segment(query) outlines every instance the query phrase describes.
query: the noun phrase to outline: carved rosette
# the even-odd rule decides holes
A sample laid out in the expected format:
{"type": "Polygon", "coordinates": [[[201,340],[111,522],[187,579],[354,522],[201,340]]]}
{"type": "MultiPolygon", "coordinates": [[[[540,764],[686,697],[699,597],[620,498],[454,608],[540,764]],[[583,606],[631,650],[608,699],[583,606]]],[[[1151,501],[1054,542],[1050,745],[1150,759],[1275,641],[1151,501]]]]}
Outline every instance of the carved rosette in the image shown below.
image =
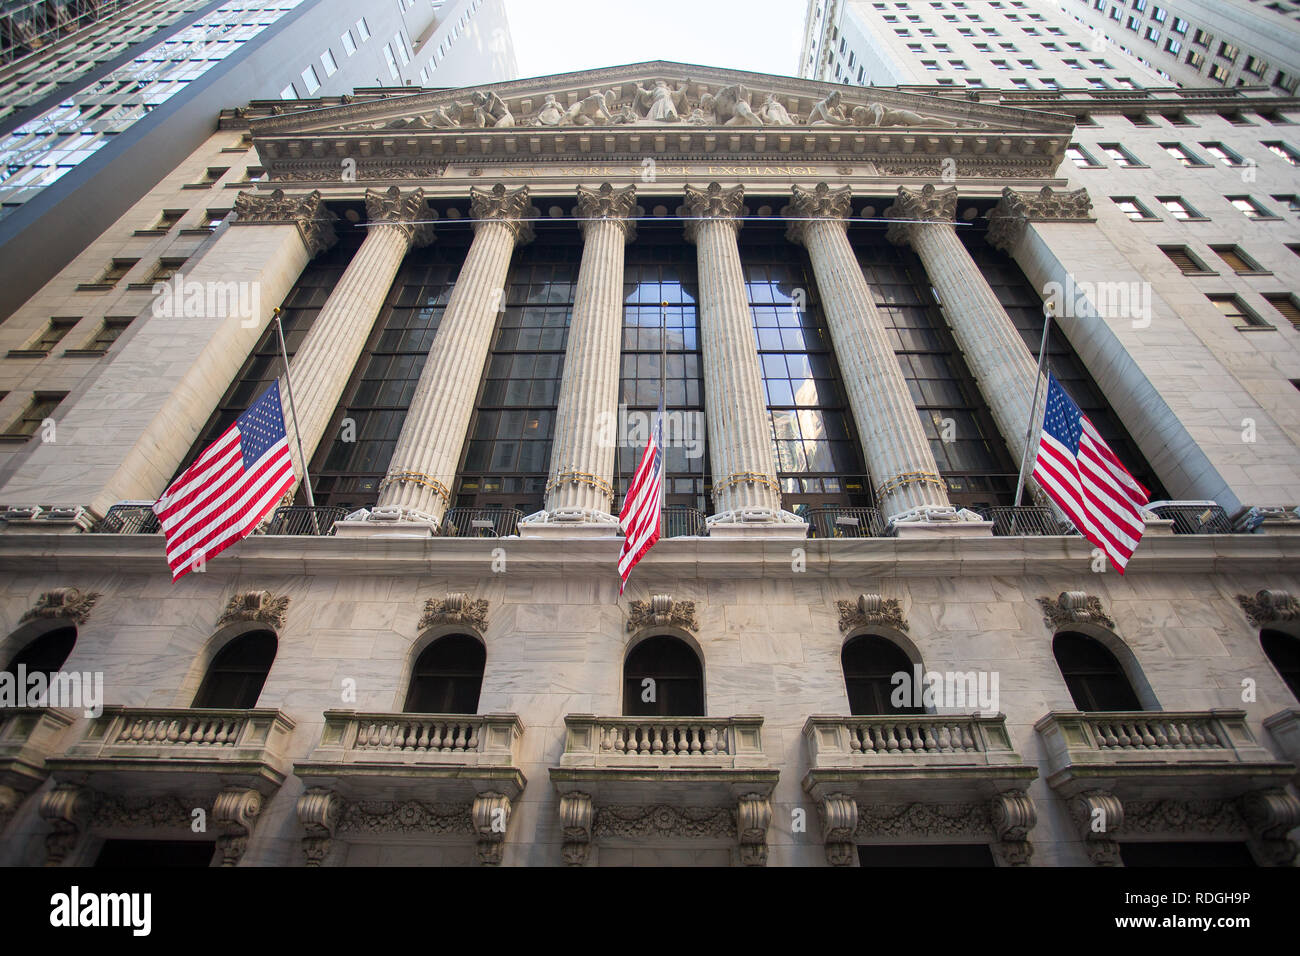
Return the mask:
{"type": "Polygon", "coordinates": [[[695,601],[674,601],[669,594],[654,595],[650,601],[633,601],[630,606],[626,629],[629,633],[650,627],[674,626],[692,633],[698,632],[699,625],[695,615],[695,601]]]}
{"type": "Polygon", "coordinates": [[[830,866],[852,866],[855,858],[854,836],[858,827],[858,806],[855,799],[843,793],[837,793],[826,796],[818,805],[827,859],[830,866]]]}
{"type": "Polygon", "coordinates": [[[473,824],[478,836],[476,851],[478,862],[484,865],[500,865],[503,856],[504,842],[512,809],[511,801],[507,796],[498,792],[485,792],[476,795],[471,808],[473,824]]]}
{"type": "Polygon", "coordinates": [[[582,186],[577,187],[578,200],[576,213],[580,220],[579,225],[584,237],[591,220],[608,220],[616,222],[622,229],[625,241],[630,242],[635,238],[635,221],[632,217],[635,211],[635,187],[630,185],[616,190],[610,183],[603,183],[595,190],[582,186]]]}
{"type": "Polygon", "coordinates": [[[786,237],[791,242],[802,244],[809,223],[799,221],[799,219],[827,220],[845,224],[852,214],[851,201],[851,188],[847,186],[832,188],[826,182],[820,182],[812,190],[796,185],[792,186],[793,200],[782,212],[786,215],[794,218],[787,228],[786,237]]]}
{"type": "Polygon", "coordinates": [[[393,186],[385,191],[367,189],[365,197],[368,222],[374,225],[382,224],[391,225],[402,230],[407,235],[412,247],[426,246],[435,237],[430,212],[425,203],[423,188],[403,192],[399,187],[393,186]]]}
{"type": "Polygon", "coordinates": [[[528,186],[508,191],[504,184],[497,183],[489,191],[471,186],[470,191],[473,228],[476,233],[485,222],[500,222],[508,226],[517,244],[525,244],[534,238],[533,226],[528,220],[531,214],[531,206],[528,186]]]}
{"type": "Polygon", "coordinates": [[[302,845],[307,867],[319,867],[327,857],[332,847],[332,840],[345,807],[344,802],[335,792],[324,788],[312,788],[303,793],[298,799],[296,807],[298,818],[306,833],[302,845]]]}
{"type": "Polygon", "coordinates": [[[1011,790],[996,795],[990,802],[990,820],[998,842],[994,844],[993,852],[1004,866],[1027,866],[1032,858],[1033,848],[1027,835],[1037,822],[1036,808],[1025,790],[1011,790]]]}
{"type": "Polygon", "coordinates": [[[213,823],[221,829],[216,843],[222,856],[222,867],[235,867],[246,852],[249,839],[263,807],[263,797],[258,791],[245,788],[230,788],[218,794],[213,805],[212,816],[213,823]]]}
{"type": "Polygon", "coordinates": [[[1079,591],[1060,592],[1056,600],[1045,596],[1037,599],[1043,611],[1045,625],[1054,630],[1064,628],[1077,623],[1091,623],[1111,630],[1115,630],[1115,623],[1105,612],[1098,597],[1079,591]]]}
{"type": "Polygon", "coordinates": [[[337,239],[332,223],[338,218],[327,209],[318,190],[307,194],[287,195],[280,188],[268,193],[241,192],[236,196],[234,208],[237,215],[230,225],[235,226],[296,224],[310,258],[332,246],[337,239]]]}
{"type": "Polygon", "coordinates": [[[747,866],[765,866],[768,858],[767,834],[773,814],[770,796],[752,793],[740,796],[737,813],[737,827],[741,862],[747,866]]]}
{"type": "Polygon", "coordinates": [[[60,866],[76,845],[88,822],[93,801],[93,793],[86,788],[75,784],[60,783],[41,797],[38,813],[51,827],[51,832],[44,838],[47,853],[46,866],[60,866]]]}
{"type": "Polygon", "coordinates": [[[44,592],[40,596],[36,604],[21,616],[20,623],[38,619],[67,619],[78,625],[83,625],[97,600],[101,596],[99,592],[83,591],[73,587],[66,587],[44,592]]]}
{"type": "Polygon", "coordinates": [[[904,632],[908,631],[909,625],[903,615],[900,602],[896,599],[884,599],[878,594],[862,594],[854,601],[840,600],[836,602],[840,615],[839,626],[842,634],[858,628],[872,626],[885,626],[904,632]]]}
{"type": "Polygon", "coordinates": [[[884,213],[885,218],[899,220],[887,227],[886,236],[889,241],[898,245],[907,245],[911,243],[914,228],[927,228],[917,223],[953,223],[959,194],[955,186],[939,190],[932,184],[926,184],[918,191],[899,186],[896,200],[884,213]]]}
{"type": "Polygon", "coordinates": [[[233,623],[244,622],[254,622],[264,624],[277,630],[283,627],[285,615],[290,599],[287,595],[275,596],[268,591],[260,590],[240,593],[233,596],[217,622],[218,629],[233,623]]]}
{"type": "Polygon", "coordinates": [[[1069,191],[1057,191],[1046,185],[1037,192],[1018,191],[1008,187],[1004,188],[1001,199],[989,216],[988,241],[997,248],[1010,252],[1024,235],[1028,222],[1064,221],[1092,222],[1091,200],[1086,188],[1069,191]]]}
{"type": "Polygon", "coordinates": [[[685,232],[687,240],[694,243],[697,237],[700,223],[693,220],[704,219],[722,220],[729,224],[738,232],[743,224],[740,218],[744,212],[744,186],[740,185],[724,189],[718,182],[712,182],[702,190],[689,185],[685,186],[685,205],[692,220],[686,223],[685,232]]]}
{"type": "Polygon", "coordinates": [[[1252,596],[1243,594],[1236,595],[1238,602],[1254,627],[1261,628],[1272,624],[1300,619],[1300,602],[1287,591],[1264,589],[1252,596]]]}
{"type": "Polygon", "coordinates": [[[1083,841],[1085,851],[1093,864],[1099,866],[1122,866],[1116,836],[1125,829],[1125,806],[1113,793],[1100,790],[1090,790],[1075,796],[1068,805],[1070,815],[1083,841]]]}
{"type": "Polygon", "coordinates": [[[593,811],[592,797],[587,793],[571,792],[560,795],[558,811],[563,839],[563,858],[566,864],[573,866],[583,865],[589,861],[592,837],[593,811]]]}
{"type": "Polygon", "coordinates": [[[438,625],[468,626],[481,633],[486,630],[489,602],[485,599],[471,600],[464,592],[449,592],[444,599],[428,599],[417,628],[422,631],[438,625]]]}

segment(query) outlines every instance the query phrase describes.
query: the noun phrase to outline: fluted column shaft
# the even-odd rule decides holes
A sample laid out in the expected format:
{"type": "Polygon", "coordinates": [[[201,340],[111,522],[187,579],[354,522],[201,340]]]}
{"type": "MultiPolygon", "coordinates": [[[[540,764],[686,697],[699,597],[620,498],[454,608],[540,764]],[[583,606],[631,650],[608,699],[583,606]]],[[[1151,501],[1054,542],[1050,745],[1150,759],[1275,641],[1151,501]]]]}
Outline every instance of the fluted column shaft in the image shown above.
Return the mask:
{"type": "MultiPolygon", "coordinates": [[[[406,254],[413,244],[424,244],[432,238],[432,228],[420,218],[425,214],[423,192],[420,188],[403,196],[396,186],[382,194],[368,189],[366,199],[370,223],[363,242],[343,273],[290,364],[294,401],[303,453],[310,461],[321,441],[406,254]]],[[[289,443],[301,477],[297,444],[289,443]]]]}
{"type": "Polygon", "coordinates": [[[702,217],[690,223],[687,236],[697,245],[701,339],[715,518],[735,520],[744,509],[760,509],[779,516],[780,502],[772,435],[737,240],[743,192],[739,186],[723,192],[716,182],[704,192],[687,188],[687,204],[693,216],[702,217]]]}
{"type": "MultiPolygon", "coordinates": [[[[930,282],[937,292],[957,342],[1000,431],[1018,465],[1024,451],[1038,364],[974,260],[957,236],[953,219],[956,202],[956,188],[939,192],[927,185],[920,194],[900,188],[898,203],[886,213],[894,217],[924,221],[891,225],[890,240],[911,245],[921,260],[930,282]]],[[[1030,439],[1036,448],[1037,434],[1030,439]]]]}
{"type": "Polygon", "coordinates": [[[474,402],[489,348],[512,254],[516,243],[532,237],[522,218],[528,207],[527,187],[509,193],[499,184],[490,193],[471,189],[475,234],[430,350],[379,494],[377,509],[398,510],[402,516],[438,525],[449,503],[457,465],[474,407],[474,402]]]}
{"type": "Polygon", "coordinates": [[[795,187],[794,215],[810,219],[792,224],[788,237],[806,245],[864,454],[876,488],[878,506],[885,518],[918,509],[951,507],[923,426],[868,286],[846,234],[850,195],[848,186],[832,191],[823,183],[812,192],[795,187]]]}
{"type": "Polygon", "coordinates": [[[585,241],[570,323],[553,439],[545,511],[582,512],[589,521],[612,508],[619,394],[623,307],[624,247],[635,227],[627,218],[634,208],[635,190],[631,187],[616,191],[607,183],[597,191],[579,188],[578,210],[585,241]]]}

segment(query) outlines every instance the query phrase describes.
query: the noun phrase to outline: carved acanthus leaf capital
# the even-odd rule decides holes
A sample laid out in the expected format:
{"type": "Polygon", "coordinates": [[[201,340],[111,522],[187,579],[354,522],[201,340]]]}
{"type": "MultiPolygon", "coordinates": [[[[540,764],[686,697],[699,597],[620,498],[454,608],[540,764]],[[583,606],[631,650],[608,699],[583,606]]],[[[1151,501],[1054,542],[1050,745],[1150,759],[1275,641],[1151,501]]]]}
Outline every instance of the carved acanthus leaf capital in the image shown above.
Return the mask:
{"type": "Polygon", "coordinates": [[[584,234],[591,220],[614,220],[622,227],[626,241],[631,241],[635,235],[635,223],[632,217],[636,207],[635,187],[630,185],[616,190],[610,183],[603,183],[595,190],[582,186],[577,187],[577,214],[580,220],[580,228],[584,234]]]}
{"type": "Polygon", "coordinates": [[[698,632],[699,626],[695,616],[695,601],[674,601],[670,595],[654,595],[650,601],[635,601],[631,603],[626,628],[628,632],[633,632],[649,627],[659,627],[670,625],[692,633],[698,632]]]}
{"type": "Polygon", "coordinates": [[[489,604],[486,599],[471,600],[468,595],[462,592],[449,592],[443,599],[427,599],[418,627],[421,632],[437,625],[468,625],[481,633],[486,630],[489,604]]]}
{"type": "Polygon", "coordinates": [[[1262,589],[1252,596],[1243,594],[1237,595],[1237,600],[1254,627],[1264,627],[1270,624],[1300,619],[1300,604],[1294,596],[1285,590],[1262,589]]]}
{"type": "Polygon", "coordinates": [[[368,222],[372,224],[388,224],[403,230],[413,246],[422,246],[433,240],[433,226],[430,212],[425,203],[423,188],[418,188],[404,192],[398,186],[392,186],[385,190],[367,189],[365,197],[368,222]]]}
{"type": "Polygon", "coordinates": [[[997,248],[1011,251],[1023,236],[1029,222],[1064,221],[1091,221],[1091,200],[1086,188],[1069,191],[1056,191],[1047,185],[1037,192],[1018,191],[1008,187],[1004,188],[1001,199],[989,216],[988,241],[997,248]]]}
{"type": "Polygon", "coordinates": [[[854,601],[840,600],[836,602],[840,615],[839,626],[842,634],[858,628],[870,626],[887,626],[906,633],[909,626],[903,615],[900,602],[896,599],[884,599],[878,594],[862,594],[854,601]]]}
{"type": "Polygon", "coordinates": [[[83,625],[96,601],[100,596],[100,592],[90,592],[71,587],[42,592],[36,604],[21,616],[20,623],[36,619],[67,619],[78,625],[83,625]]]}
{"type": "Polygon", "coordinates": [[[724,189],[718,182],[711,182],[702,190],[689,185],[685,186],[685,205],[691,220],[687,222],[685,229],[687,240],[695,243],[698,233],[700,219],[725,220],[738,231],[742,224],[740,217],[744,215],[744,189],[743,184],[724,189]]]}
{"type": "Polygon", "coordinates": [[[234,207],[236,216],[231,225],[272,225],[295,224],[311,258],[331,246],[337,239],[333,226],[336,216],[327,209],[318,190],[306,194],[286,195],[283,190],[277,189],[269,193],[240,192],[236,197],[234,207]]]}
{"type": "Polygon", "coordinates": [[[528,186],[524,186],[509,191],[504,184],[496,183],[490,190],[470,187],[471,213],[476,233],[484,222],[501,222],[510,227],[518,244],[525,244],[534,238],[533,228],[529,220],[532,210],[528,186]]]}
{"type": "Polygon", "coordinates": [[[278,630],[283,627],[285,614],[291,599],[286,595],[276,596],[265,590],[242,592],[233,596],[217,622],[218,629],[232,623],[245,622],[254,622],[267,625],[278,630]]]}
{"type": "Polygon", "coordinates": [[[957,187],[953,186],[940,190],[932,184],[926,184],[919,191],[899,186],[896,200],[884,213],[885,218],[899,220],[888,227],[886,237],[890,242],[900,245],[910,244],[916,228],[933,228],[926,223],[952,223],[955,218],[958,195],[957,187]]]}
{"type": "Polygon", "coordinates": [[[783,212],[793,218],[787,229],[787,240],[803,243],[808,223],[800,220],[817,219],[830,220],[845,224],[852,214],[851,201],[852,195],[850,186],[831,188],[826,182],[819,183],[811,190],[797,185],[793,186],[793,201],[783,212]]]}
{"type": "Polygon", "coordinates": [[[1111,630],[1115,630],[1115,623],[1105,611],[1098,598],[1081,591],[1060,592],[1056,599],[1041,597],[1037,600],[1043,610],[1044,621],[1053,631],[1077,623],[1092,623],[1111,630]]]}

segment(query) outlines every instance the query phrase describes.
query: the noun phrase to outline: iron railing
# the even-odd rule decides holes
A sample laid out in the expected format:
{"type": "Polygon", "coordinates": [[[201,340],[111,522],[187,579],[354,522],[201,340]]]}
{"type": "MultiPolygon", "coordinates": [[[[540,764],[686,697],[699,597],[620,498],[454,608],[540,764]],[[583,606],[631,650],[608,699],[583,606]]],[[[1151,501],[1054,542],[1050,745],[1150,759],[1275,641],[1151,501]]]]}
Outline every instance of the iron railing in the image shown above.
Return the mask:
{"type": "Polygon", "coordinates": [[[1174,521],[1173,530],[1175,534],[1230,534],[1235,532],[1226,511],[1214,502],[1199,502],[1158,502],[1148,505],[1148,509],[1162,519],[1174,521]]]}
{"type": "Polygon", "coordinates": [[[474,537],[502,537],[518,535],[518,521],[525,516],[517,509],[494,509],[452,508],[446,514],[443,521],[442,533],[447,536],[474,537]]]}
{"type": "Polygon", "coordinates": [[[157,515],[153,512],[151,504],[137,503],[112,505],[101,521],[92,529],[94,533],[117,534],[156,534],[161,533],[160,521],[157,515]]]}
{"type": "Polygon", "coordinates": [[[803,516],[809,523],[809,538],[859,538],[884,536],[886,529],[878,509],[862,507],[843,507],[826,506],[809,508],[803,516]]]}
{"type": "Polygon", "coordinates": [[[683,506],[667,506],[663,509],[660,527],[660,538],[667,538],[708,535],[704,514],[699,510],[683,506]]]}
{"type": "Polygon", "coordinates": [[[334,531],[334,523],[346,516],[348,509],[336,506],[320,506],[316,507],[296,506],[284,506],[276,509],[265,531],[266,535],[332,535],[334,531]]]}
{"type": "Polygon", "coordinates": [[[1065,523],[1058,521],[1050,508],[1038,506],[1024,506],[1018,507],[997,506],[986,509],[985,518],[993,522],[993,535],[998,536],[1056,536],[1078,534],[1077,530],[1065,523]]]}

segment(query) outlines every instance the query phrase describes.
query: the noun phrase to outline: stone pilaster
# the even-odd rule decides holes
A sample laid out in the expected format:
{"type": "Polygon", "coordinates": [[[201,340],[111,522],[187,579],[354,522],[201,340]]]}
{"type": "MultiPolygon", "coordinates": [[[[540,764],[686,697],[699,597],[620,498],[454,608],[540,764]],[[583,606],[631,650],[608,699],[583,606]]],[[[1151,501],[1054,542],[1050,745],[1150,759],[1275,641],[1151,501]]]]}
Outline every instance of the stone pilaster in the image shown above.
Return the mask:
{"type": "Polygon", "coordinates": [[[1091,201],[1086,188],[1060,193],[1046,186],[1037,192],[1019,191],[1006,187],[998,204],[989,215],[988,243],[1014,256],[1030,222],[1061,221],[1092,222],[1091,201]]]}
{"type": "Polygon", "coordinates": [[[577,213],[585,240],[570,325],[556,417],[544,511],[521,522],[521,534],[556,532],[614,535],[618,521],[610,513],[615,504],[613,487],[617,431],[623,310],[624,245],[634,236],[635,188],[630,186],[616,190],[607,182],[595,190],[578,186],[577,213]]]}
{"type": "MultiPolygon", "coordinates": [[[[899,187],[897,202],[886,211],[886,217],[904,220],[890,225],[887,235],[893,243],[911,246],[917,253],[942,304],[956,340],[1017,466],[1024,452],[1038,365],[994,292],[957,235],[953,220],[958,196],[956,187],[939,190],[928,184],[919,191],[899,187]]],[[[1037,444],[1037,429],[1031,437],[1031,456],[1037,444]]],[[[1039,405],[1045,401],[1046,384],[1039,391],[1039,405]]]]}
{"type": "Polygon", "coordinates": [[[789,213],[796,218],[787,229],[787,238],[807,247],[869,471],[875,485],[878,505],[885,519],[914,518],[957,529],[968,523],[958,521],[956,509],[951,506],[916,408],[861,269],[847,237],[847,222],[851,214],[851,191],[847,185],[833,190],[824,182],[809,190],[795,185],[789,213]]]}
{"type": "Polygon", "coordinates": [[[458,460],[473,411],[475,396],[490,345],[514,246],[532,240],[532,226],[526,221],[531,212],[527,186],[511,191],[499,183],[490,190],[471,189],[471,213],[476,234],[458,276],[404,422],[374,511],[367,522],[347,522],[335,526],[341,534],[386,532],[425,535],[435,533],[450,502],[458,460]]]}
{"type": "Polygon", "coordinates": [[[736,239],[743,208],[743,186],[723,189],[716,181],[703,190],[686,186],[687,238],[697,246],[701,338],[715,514],[707,520],[712,535],[751,532],[762,534],[786,533],[803,537],[807,526],[795,516],[781,510],[773,445],[754,333],[736,239]]]}
{"type": "MultiPolygon", "coordinates": [[[[303,453],[310,461],[322,438],[378,316],[393,281],[409,248],[429,243],[433,236],[422,189],[403,191],[394,186],[383,192],[367,189],[365,198],[368,218],[367,236],[343,273],[290,364],[299,432],[303,453]]],[[[299,480],[303,473],[296,442],[289,442],[299,480]]],[[[286,388],[282,383],[286,422],[291,421],[286,388]]]]}

